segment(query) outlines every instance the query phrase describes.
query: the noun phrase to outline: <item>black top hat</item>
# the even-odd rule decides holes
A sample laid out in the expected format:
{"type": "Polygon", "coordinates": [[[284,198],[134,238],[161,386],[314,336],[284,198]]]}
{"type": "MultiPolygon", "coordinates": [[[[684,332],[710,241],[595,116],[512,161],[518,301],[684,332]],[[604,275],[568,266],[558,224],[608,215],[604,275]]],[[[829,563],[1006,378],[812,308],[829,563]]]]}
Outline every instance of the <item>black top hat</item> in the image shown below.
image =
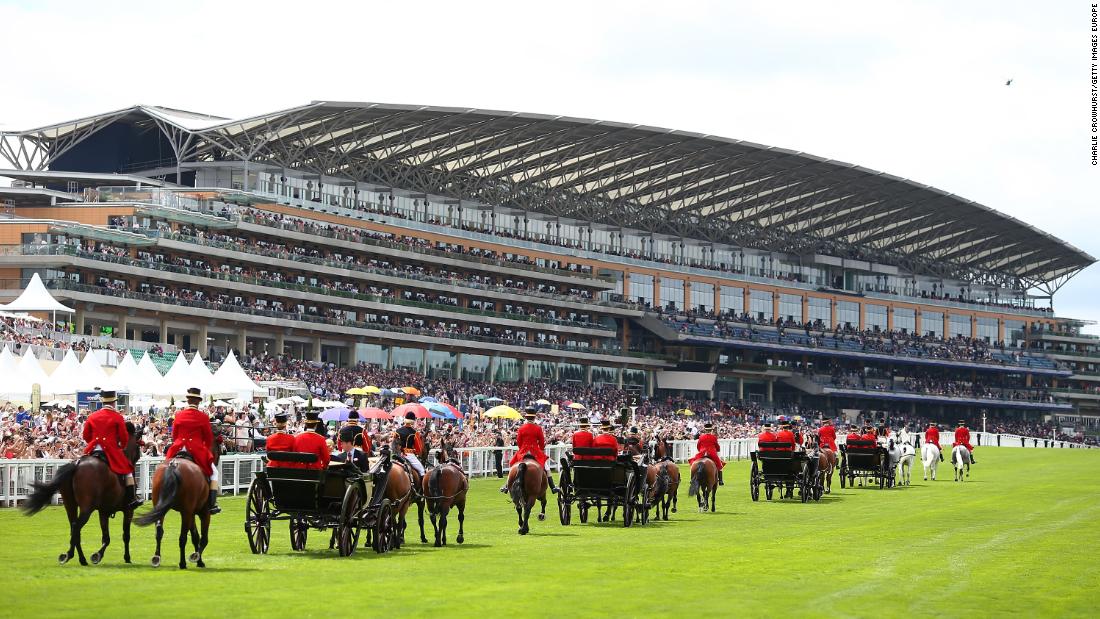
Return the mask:
{"type": "Polygon", "coordinates": [[[305,413],[305,418],[306,422],[318,422],[320,418],[320,413],[315,410],[310,410],[305,413]]]}
{"type": "Polygon", "coordinates": [[[580,417],[578,420],[578,425],[581,427],[588,427],[590,424],[588,417],[580,417]]]}
{"type": "Polygon", "coordinates": [[[704,431],[708,431],[713,430],[714,426],[712,422],[709,421],[705,423],[703,427],[704,431]]]}
{"type": "Polygon", "coordinates": [[[601,429],[605,430],[609,430],[613,427],[611,422],[610,419],[606,418],[602,420],[600,425],[601,429]]]}
{"type": "Polygon", "coordinates": [[[525,407],[523,415],[527,418],[535,418],[537,413],[537,407],[529,405],[525,407]]]}
{"type": "Polygon", "coordinates": [[[355,410],[350,410],[348,416],[348,421],[358,421],[360,417],[359,416],[358,412],[355,410]]]}
{"type": "Polygon", "coordinates": [[[186,397],[189,400],[195,399],[196,400],[201,400],[202,396],[201,389],[195,387],[187,388],[186,397]]]}
{"type": "Polygon", "coordinates": [[[414,412],[410,411],[405,414],[404,421],[405,425],[410,425],[414,423],[416,418],[414,412]]]}
{"type": "Polygon", "coordinates": [[[100,402],[104,404],[113,403],[117,401],[117,396],[116,391],[112,390],[102,390],[99,394],[100,402]]]}
{"type": "Polygon", "coordinates": [[[966,424],[967,423],[963,420],[959,420],[958,423],[959,426],[965,426],[966,424]]]}
{"type": "Polygon", "coordinates": [[[284,411],[279,411],[274,414],[275,421],[283,423],[287,421],[288,417],[288,413],[284,411]]]}

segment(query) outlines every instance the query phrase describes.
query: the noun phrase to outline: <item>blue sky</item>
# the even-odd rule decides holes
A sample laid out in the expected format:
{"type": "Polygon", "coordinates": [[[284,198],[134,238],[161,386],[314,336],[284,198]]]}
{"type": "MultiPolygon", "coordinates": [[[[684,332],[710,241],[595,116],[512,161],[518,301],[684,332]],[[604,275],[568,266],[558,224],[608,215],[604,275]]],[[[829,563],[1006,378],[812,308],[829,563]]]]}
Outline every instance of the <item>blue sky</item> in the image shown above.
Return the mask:
{"type": "MultiPolygon", "coordinates": [[[[873,168],[929,184],[1015,216],[1100,257],[1098,168],[1089,163],[1089,2],[753,2],[359,3],[351,6],[330,2],[0,2],[0,56],[6,61],[0,128],[18,128],[144,103],[239,117],[321,99],[452,105],[569,115],[671,127],[776,145],[873,168]]],[[[1100,321],[1100,266],[1093,266],[1067,284],[1055,298],[1058,314],[1100,321]]]]}

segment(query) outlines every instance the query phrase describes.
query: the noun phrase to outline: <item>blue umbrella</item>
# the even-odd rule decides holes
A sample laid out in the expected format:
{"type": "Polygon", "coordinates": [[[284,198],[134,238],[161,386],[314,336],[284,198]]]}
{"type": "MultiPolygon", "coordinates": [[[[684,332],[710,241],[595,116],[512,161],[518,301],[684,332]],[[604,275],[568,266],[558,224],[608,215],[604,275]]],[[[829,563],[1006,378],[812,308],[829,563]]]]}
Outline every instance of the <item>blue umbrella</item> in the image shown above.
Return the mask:
{"type": "Polygon", "coordinates": [[[440,419],[456,419],[455,415],[443,404],[437,402],[426,406],[433,418],[440,419]]]}
{"type": "Polygon", "coordinates": [[[437,403],[439,399],[429,396],[421,397],[418,401],[422,404],[437,403]]]}
{"type": "Polygon", "coordinates": [[[350,410],[346,407],[337,407],[329,409],[322,412],[320,416],[321,420],[328,422],[329,421],[347,421],[350,410]]]}
{"type": "Polygon", "coordinates": [[[499,404],[504,402],[505,401],[500,398],[496,397],[493,397],[486,399],[485,402],[491,404],[499,404]]]}

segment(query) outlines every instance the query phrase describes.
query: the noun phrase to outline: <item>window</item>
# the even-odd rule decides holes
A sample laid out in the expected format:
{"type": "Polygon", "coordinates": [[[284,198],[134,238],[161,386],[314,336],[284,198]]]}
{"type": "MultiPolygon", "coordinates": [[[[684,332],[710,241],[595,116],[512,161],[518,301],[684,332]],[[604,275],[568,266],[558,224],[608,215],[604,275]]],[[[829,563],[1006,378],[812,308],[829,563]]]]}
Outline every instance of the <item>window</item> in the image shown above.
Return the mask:
{"type": "Polygon", "coordinates": [[[726,286],[722,285],[720,291],[720,308],[717,308],[724,314],[731,315],[739,315],[745,312],[744,303],[743,288],[739,287],[726,286]]]}
{"type": "Polygon", "coordinates": [[[873,330],[884,331],[887,326],[887,307],[880,305],[869,304],[865,306],[865,317],[864,328],[873,330]]]}
{"type": "Polygon", "coordinates": [[[630,273],[630,298],[646,306],[652,306],[653,302],[653,276],[644,274],[630,273]]]}
{"type": "Polygon", "coordinates": [[[893,329],[896,331],[901,331],[907,333],[915,333],[916,328],[915,319],[915,310],[907,308],[894,308],[893,329]]]}
{"type": "Polygon", "coordinates": [[[969,338],[972,337],[971,328],[971,318],[968,316],[951,314],[949,317],[949,337],[955,337],[959,335],[969,338]]]}
{"type": "Polygon", "coordinates": [[[921,328],[924,333],[936,337],[943,337],[943,316],[942,312],[923,311],[921,318],[921,328]]]}
{"type": "Polygon", "coordinates": [[[805,319],[814,324],[818,321],[825,325],[829,325],[831,320],[831,301],[828,299],[813,297],[809,297],[808,302],[808,315],[805,319]]]}
{"type": "Polygon", "coordinates": [[[753,318],[759,321],[769,322],[773,320],[772,292],[768,291],[762,291],[752,290],[750,293],[750,311],[753,318]]]}
{"type": "Polygon", "coordinates": [[[714,302],[714,284],[698,282],[691,283],[691,309],[695,309],[705,313],[712,311],[714,302]]]}
{"type": "Polygon", "coordinates": [[[1025,329],[1026,325],[1025,321],[1015,320],[1005,320],[1005,339],[1007,344],[1014,346],[1018,346],[1021,341],[1025,339],[1025,329]]]}
{"type": "Polygon", "coordinates": [[[843,301],[837,301],[836,306],[836,325],[845,328],[858,328],[859,318],[860,304],[855,302],[843,301]]]}
{"type": "Polygon", "coordinates": [[[977,332],[974,336],[991,343],[998,341],[999,337],[998,322],[997,318],[982,317],[978,317],[976,327],[977,332]]]}
{"type": "Polygon", "coordinates": [[[780,318],[802,324],[802,297],[798,295],[780,294],[779,305],[780,318]]]}
{"type": "Polygon", "coordinates": [[[660,301],[662,306],[669,308],[683,308],[684,300],[684,282],[680,279],[662,277],[660,281],[660,301]]]}

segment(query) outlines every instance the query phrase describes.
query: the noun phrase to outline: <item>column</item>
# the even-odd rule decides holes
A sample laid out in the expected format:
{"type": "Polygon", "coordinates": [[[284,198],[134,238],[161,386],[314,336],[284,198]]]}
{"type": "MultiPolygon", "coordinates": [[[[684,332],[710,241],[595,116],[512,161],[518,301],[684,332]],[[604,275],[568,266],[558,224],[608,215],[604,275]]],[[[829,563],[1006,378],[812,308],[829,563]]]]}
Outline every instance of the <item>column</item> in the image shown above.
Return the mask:
{"type": "Polygon", "coordinates": [[[128,317],[125,313],[118,316],[117,327],[117,332],[115,335],[115,337],[123,339],[127,339],[128,321],[128,317]]]}
{"type": "Polygon", "coordinates": [[[801,310],[802,322],[805,323],[810,322],[808,310],[809,308],[808,295],[804,294],[801,297],[801,310]]]}
{"type": "Polygon", "coordinates": [[[656,308],[659,307],[663,307],[664,304],[660,294],[660,276],[654,275],[652,283],[653,291],[653,301],[652,306],[656,308]]]}
{"type": "Polygon", "coordinates": [[[197,335],[196,350],[203,359],[207,359],[209,354],[208,338],[209,336],[209,327],[207,323],[200,323],[197,328],[197,335]]]}
{"type": "Polygon", "coordinates": [[[274,335],[274,352],[276,355],[280,355],[284,353],[285,347],[285,332],[282,330],[278,330],[274,335]]]}
{"type": "Polygon", "coordinates": [[[462,366],[463,358],[463,353],[459,352],[456,352],[455,357],[455,375],[453,378],[456,380],[461,380],[463,372],[462,366]]]}
{"type": "Polygon", "coordinates": [[[321,355],[322,348],[321,339],[319,336],[315,336],[312,340],[312,352],[311,357],[314,362],[320,362],[322,358],[322,353],[321,355]]]}
{"type": "Polygon", "coordinates": [[[1006,339],[1005,324],[1005,320],[1002,318],[998,318],[998,341],[1005,341],[1006,339]]]}
{"type": "Polygon", "coordinates": [[[774,402],[774,380],[767,380],[767,402],[771,403],[774,402]]]}
{"type": "Polygon", "coordinates": [[[942,330],[943,338],[946,339],[950,337],[950,315],[949,311],[944,311],[942,315],[942,330]]]}
{"type": "Polygon", "coordinates": [[[970,315],[970,338],[977,338],[977,315],[970,315]]]}
{"type": "Polygon", "coordinates": [[[242,327],[237,334],[237,347],[241,356],[247,354],[247,330],[242,327]]]}
{"type": "Polygon", "coordinates": [[[622,390],[624,385],[623,378],[623,373],[626,368],[619,368],[617,375],[617,385],[618,389],[622,390]]]}
{"type": "Polygon", "coordinates": [[[77,308],[75,314],[74,321],[75,333],[77,336],[81,336],[85,335],[85,313],[83,309],[77,308]]]}
{"type": "Polygon", "coordinates": [[[681,307],[686,311],[693,309],[691,302],[691,281],[685,279],[683,287],[683,299],[681,299],[681,307]]]}
{"type": "Polygon", "coordinates": [[[347,356],[348,366],[353,367],[358,364],[357,351],[357,341],[350,341],[348,347],[348,351],[347,356]]]}
{"type": "Polygon", "coordinates": [[[386,358],[385,365],[384,369],[388,370],[392,368],[393,363],[392,365],[393,346],[386,346],[386,358]]]}
{"type": "Polygon", "coordinates": [[[528,365],[530,362],[530,360],[521,360],[521,364],[522,380],[526,384],[529,380],[529,369],[528,365]]]}
{"type": "Polygon", "coordinates": [[[591,385],[592,381],[592,365],[585,365],[585,381],[586,385],[591,385]]]}
{"type": "Polygon", "coordinates": [[[726,309],[721,307],[721,282],[716,282],[712,285],[714,286],[713,302],[713,306],[715,314],[719,314],[726,309]]]}
{"type": "Polygon", "coordinates": [[[629,271],[623,271],[623,284],[622,293],[625,300],[631,301],[636,300],[631,297],[631,277],[629,271]]]}
{"type": "Polygon", "coordinates": [[[837,323],[837,300],[834,296],[830,300],[830,324],[827,325],[827,328],[832,329],[837,323]]]}
{"type": "Polygon", "coordinates": [[[737,388],[738,400],[743,402],[744,398],[744,378],[738,376],[737,383],[737,388]]]}
{"type": "Polygon", "coordinates": [[[422,364],[422,371],[424,376],[427,377],[428,375],[428,365],[429,357],[428,353],[430,348],[423,349],[422,364]]]}
{"type": "Polygon", "coordinates": [[[487,368],[487,372],[489,376],[489,384],[495,384],[495,375],[499,362],[499,355],[491,355],[489,358],[489,363],[487,368]]]}
{"type": "Polygon", "coordinates": [[[888,304],[886,307],[887,311],[887,331],[893,332],[894,328],[894,306],[888,304]]]}
{"type": "Polygon", "coordinates": [[[646,389],[647,397],[653,397],[655,392],[655,370],[647,370],[646,389]]]}
{"type": "Polygon", "coordinates": [[[772,316],[773,322],[780,317],[780,306],[779,302],[780,298],[780,295],[778,291],[773,290],[771,294],[772,294],[772,316]]]}
{"type": "Polygon", "coordinates": [[[161,319],[159,326],[159,343],[163,345],[168,343],[168,325],[166,319],[161,319]]]}
{"type": "Polygon", "coordinates": [[[743,312],[747,314],[752,315],[751,304],[751,289],[746,285],[743,289],[743,312]]]}

